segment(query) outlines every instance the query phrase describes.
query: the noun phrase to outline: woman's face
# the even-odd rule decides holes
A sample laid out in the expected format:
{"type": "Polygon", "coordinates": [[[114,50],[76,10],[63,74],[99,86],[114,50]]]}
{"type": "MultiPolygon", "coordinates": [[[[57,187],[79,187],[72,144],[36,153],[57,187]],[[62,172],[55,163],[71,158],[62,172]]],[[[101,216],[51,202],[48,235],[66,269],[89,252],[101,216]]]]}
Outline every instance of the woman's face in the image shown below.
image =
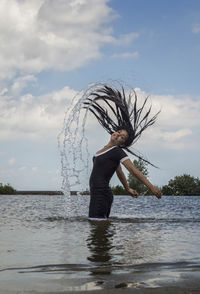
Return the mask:
{"type": "Polygon", "coordinates": [[[116,132],[114,132],[111,136],[111,140],[113,144],[121,147],[123,146],[125,142],[128,138],[128,133],[127,131],[122,129],[123,130],[120,130],[116,132]]]}

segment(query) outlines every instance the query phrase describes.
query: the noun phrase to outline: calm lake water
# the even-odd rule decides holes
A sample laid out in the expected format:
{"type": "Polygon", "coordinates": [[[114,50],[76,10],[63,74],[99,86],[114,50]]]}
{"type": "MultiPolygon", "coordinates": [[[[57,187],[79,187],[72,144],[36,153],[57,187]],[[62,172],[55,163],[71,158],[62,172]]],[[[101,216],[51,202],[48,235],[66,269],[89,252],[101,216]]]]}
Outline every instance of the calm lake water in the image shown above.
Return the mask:
{"type": "Polygon", "coordinates": [[[152,196],[141,197],[134,199],[129,196],[115,196],[110,220],[98,223],[87,221],[89,196],[71,196],[71,199],[63,196],[42,196],[6,195],[0,197],[0,290],[4,291],[25,290],[44,290],[47,285],[44,281],[49,281],[48,285],[52,290],[80,290],[97,289],[116,283],[123,276],[127,283],[157,286],[162,282],[183,278],[183,272],[191,272],[199,277],[200,263],[200,197],[195,196],[185,197],[164,197],[160,200],[152,196]]]}

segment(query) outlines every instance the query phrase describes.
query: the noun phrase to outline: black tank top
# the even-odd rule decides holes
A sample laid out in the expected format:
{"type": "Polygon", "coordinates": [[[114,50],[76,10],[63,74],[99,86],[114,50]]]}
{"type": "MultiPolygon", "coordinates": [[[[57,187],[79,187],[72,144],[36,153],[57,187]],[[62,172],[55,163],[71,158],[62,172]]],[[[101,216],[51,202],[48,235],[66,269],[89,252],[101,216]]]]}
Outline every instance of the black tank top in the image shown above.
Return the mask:
{"type": "Polygon", "coordinates": [[[129,159],[128,158],[127,154],[123,151],[123,149],[117,146],[114,146],[104,152],[97,154],[93,157],[93,169],[90,178],[90,188],[105,188],[109,187],[109,182],[111,178],[116,170],[121,160],[122,163],[125,159],[129,159]]]}

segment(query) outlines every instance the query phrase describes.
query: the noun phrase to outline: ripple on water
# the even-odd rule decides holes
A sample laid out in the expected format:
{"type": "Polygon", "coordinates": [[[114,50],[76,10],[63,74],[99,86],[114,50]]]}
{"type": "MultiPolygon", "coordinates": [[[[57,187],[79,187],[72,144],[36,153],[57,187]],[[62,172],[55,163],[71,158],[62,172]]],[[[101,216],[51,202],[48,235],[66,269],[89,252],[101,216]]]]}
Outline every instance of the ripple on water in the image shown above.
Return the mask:
{"type": "Polygon", "coordinates": [[[32,196],[20,195],[9,196],[0,197],[0,243],[1,247],[0,256],[2,269],[17,268],[22,270],[31,271],[68,272],[83,272],[100,274],[112,272],[119,273],[138,270],[143,271],[149,267],[153,270],[153,262],[160,270],[175,267],[181,267],[181,261],[186,270],[199,271],[199,249],[198,245],[200,241],[200,197],[165,197],[160,201],[151,197],[141,197],[137,200],[127,196],[115,198],[110,220],[100,223],[89,222],[87,218],[89,200],[88,196],[84,196],[82,201],[76,203],[76,197],[73,198],[73,211],[68,215],[64,206],[68,203],[63,196],[44,196],[36,195],[32,196]],[[169,266],[165,262],[169,260],[169,266]],[[41,267],[33,268],[41,264],[41,267]],[[190,261],[195,263],[190,265],[190,261]]]}

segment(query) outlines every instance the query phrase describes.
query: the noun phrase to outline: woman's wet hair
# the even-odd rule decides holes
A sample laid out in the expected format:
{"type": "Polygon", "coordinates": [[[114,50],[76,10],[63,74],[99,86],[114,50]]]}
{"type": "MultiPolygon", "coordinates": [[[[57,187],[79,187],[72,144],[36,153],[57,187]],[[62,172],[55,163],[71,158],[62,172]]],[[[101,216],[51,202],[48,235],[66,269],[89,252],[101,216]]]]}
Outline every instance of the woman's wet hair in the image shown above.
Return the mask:
{"type": "Polygon", "coordinates": [[[136,93],[133,88],[129,93],[126,92],[123,86],[120,86],[120,90],[112,85],[102,84],[95,84],[87,96],[84,102],[84,108],[88,109],[96,117],[98,121],[109,134],[123,129],[127,131],[128,137],[124,144],[122,148],[126,149],[129,152],[144,160],[142,157],[137,155],[131,150],[128,148],[132,145],[138,140],[145,129],[154,124],[156,119],[159,112],[154,115],[155,116],[150,116],[151,110],[151,106],[144,111],[144,109],[147,103],[149,96],[144,99],[143,103],[138,106],[138,98],[136,93]]]}

